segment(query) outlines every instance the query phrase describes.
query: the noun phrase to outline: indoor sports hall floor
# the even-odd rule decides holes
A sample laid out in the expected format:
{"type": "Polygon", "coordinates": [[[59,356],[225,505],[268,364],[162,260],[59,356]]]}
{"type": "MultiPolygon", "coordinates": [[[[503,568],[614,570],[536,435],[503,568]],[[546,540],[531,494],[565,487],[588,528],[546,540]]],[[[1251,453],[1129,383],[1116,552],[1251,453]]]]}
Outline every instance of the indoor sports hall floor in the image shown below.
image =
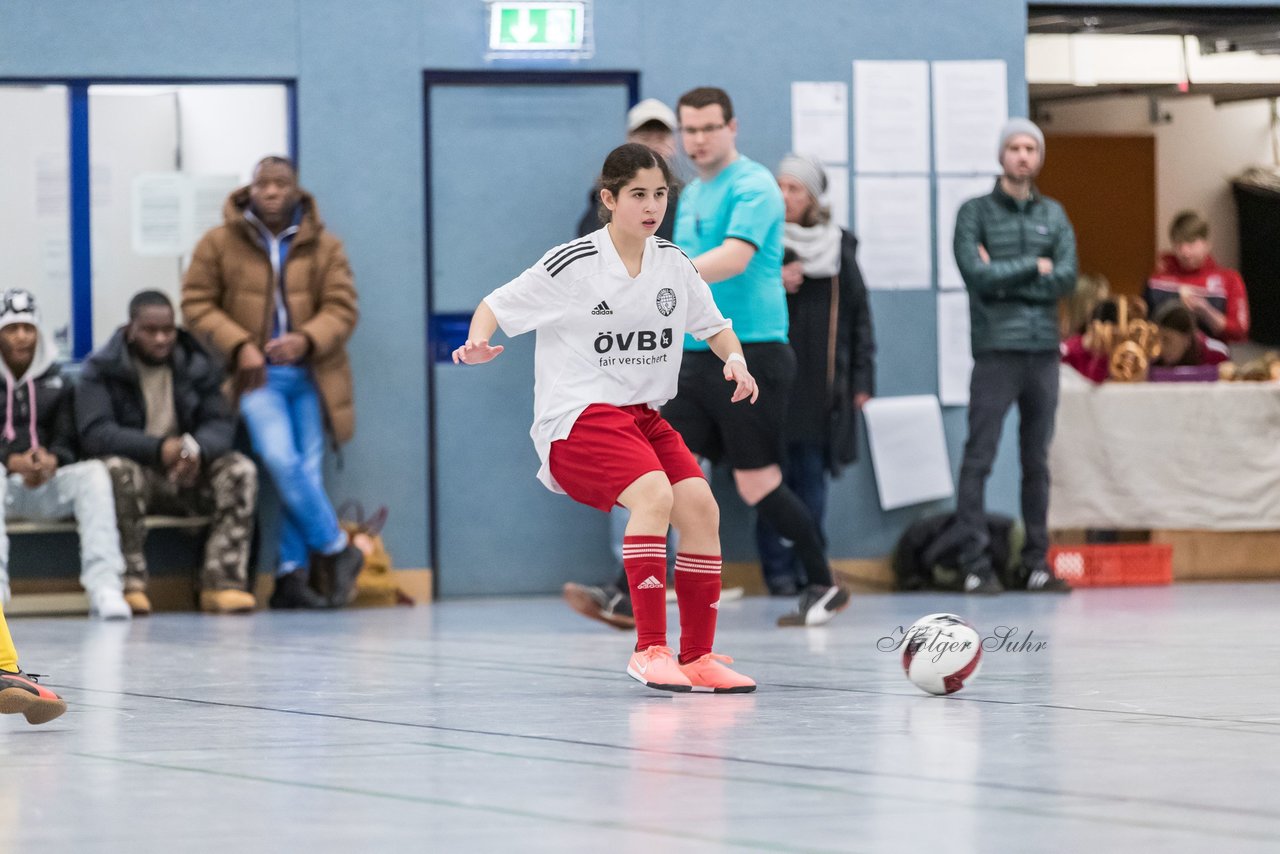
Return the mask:
{"type": "Polygon", "coordinates": [[[754,696],[669,695],[644,688],[624,675],[628,636],[576,616],[555,599],[454,601],[425,608],[324,613],[262,613],[243,619],[164,614],[125,625],[73,619],[14,619],[11,624],[28,668],[42,673],[72,704],[64,718],[42,727],[0,718],[0,851],[136,852],[603,851],[610,854],[723,850],[803,851],[1276,852],[1280,833],[1275,777],[1280,754],[1280,584],[1216,585],[1076,592],[1066,597],[1011,594],[984,600],[945,595],[864,595],[828,629],[780,630],[771,625],[788,600],[750,599],[723,606],[719,646],[761,683],[754,696]],[[974,685],[950,699],[924,695],[904,679],[896,653],[877,651],[877,640],[928,612],[964,613],[985,634],[1003,624],[1048,645],[1040,650],[990,652],[974,685]]]}

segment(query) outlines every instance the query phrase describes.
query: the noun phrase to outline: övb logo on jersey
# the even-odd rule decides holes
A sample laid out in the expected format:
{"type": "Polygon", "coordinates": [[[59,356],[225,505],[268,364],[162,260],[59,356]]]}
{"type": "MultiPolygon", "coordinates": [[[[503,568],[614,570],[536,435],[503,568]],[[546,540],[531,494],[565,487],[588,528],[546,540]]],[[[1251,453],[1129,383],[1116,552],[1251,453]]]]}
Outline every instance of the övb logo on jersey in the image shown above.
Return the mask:
{"type": "Polygon", "coordinates": [[[626,332],[605,331],[598,333],[593,345],[596,352],[602,354],[615,350],[625,352],[634,349],[640,351],[649,351],[669,348],[673,342],[672,328],[664,328],[660,332],[652,330],[634,330],[626,332]]]}
{"type": "Polygon", "coordinates": [[[677,300],[675,292],[670,288],[664,288],[659,291],[656,301],[657,307],[660,313],[664,316],[670,316],[677,304],[677,300]]]}

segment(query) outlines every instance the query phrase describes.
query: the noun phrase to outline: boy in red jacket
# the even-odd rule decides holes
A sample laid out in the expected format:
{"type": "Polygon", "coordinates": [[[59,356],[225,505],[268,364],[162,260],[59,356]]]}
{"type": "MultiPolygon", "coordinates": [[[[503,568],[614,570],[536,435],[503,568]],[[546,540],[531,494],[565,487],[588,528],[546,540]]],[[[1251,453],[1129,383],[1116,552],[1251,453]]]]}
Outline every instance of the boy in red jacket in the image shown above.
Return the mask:
{"type": "Polygon", "coordinates": [[[1227,342],[1247,341],[1250,322],[1248,303],[1244,282],[1236,270],[1219,266],[1211,254],[1208,223],[1194,211],[1184,211],[1175,217],[1170,227],[1171,252],[1162,255],[1144,293],[1152,317],[1163,303],[1179,298],[1193,314],[1200,329],[1209,336],[1227,342]]]}

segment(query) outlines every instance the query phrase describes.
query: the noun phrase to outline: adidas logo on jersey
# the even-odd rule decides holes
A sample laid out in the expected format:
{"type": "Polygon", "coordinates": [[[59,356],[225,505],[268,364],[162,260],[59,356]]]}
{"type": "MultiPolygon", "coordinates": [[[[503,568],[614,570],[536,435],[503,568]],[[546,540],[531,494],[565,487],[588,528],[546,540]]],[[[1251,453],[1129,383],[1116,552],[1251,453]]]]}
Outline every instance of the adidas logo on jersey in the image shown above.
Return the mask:
{"type": "Polygon", "coordinates": [[[653,589],[659,589],[663,587],[663,583],[654,576],[651,575],[643,581],[637,585],[636,589],[640,590],[653,589]]]}
{"type": "Polygon", "coordinates": [[[601,301],[591,312],[592,315],[612,315],[613,311],[609,307],[605,301],[601,301]]]}

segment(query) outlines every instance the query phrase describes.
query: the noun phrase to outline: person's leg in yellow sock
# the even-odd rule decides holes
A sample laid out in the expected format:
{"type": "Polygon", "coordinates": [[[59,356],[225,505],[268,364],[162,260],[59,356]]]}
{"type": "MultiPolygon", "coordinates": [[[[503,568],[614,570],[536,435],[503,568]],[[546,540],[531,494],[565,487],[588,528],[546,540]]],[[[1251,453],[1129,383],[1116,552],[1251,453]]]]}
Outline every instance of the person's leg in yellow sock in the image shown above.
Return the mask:
{"type": "Polygon", "coordinates": [[[53,692],[37,684],[34,678],[24,675],[18,666],[17,653],[3,613],[0,610],[0,714],[23,714],[30,724],[42,724],[57,718],[66,711],[66,703],[53,692]]]}

